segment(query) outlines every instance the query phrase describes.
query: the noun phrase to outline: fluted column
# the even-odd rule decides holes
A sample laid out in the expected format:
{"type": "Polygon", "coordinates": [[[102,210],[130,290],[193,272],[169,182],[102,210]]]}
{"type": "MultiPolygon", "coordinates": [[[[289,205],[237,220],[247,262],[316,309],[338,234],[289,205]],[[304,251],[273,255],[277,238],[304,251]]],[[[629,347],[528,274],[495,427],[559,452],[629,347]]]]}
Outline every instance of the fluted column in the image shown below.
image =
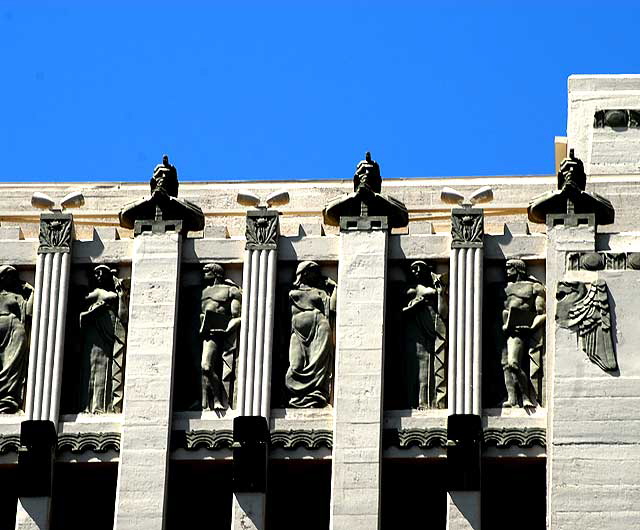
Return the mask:
{"type": "Polygon", "coordinates": [[[42,214],[40,218],[39,245],[36,266],[36,275],[26,393],[25,413],[26,417],[21,426],[21,448],[18,465],[20,478],[16,528],[21,530],[34,529],[45,530],[49,528],[53,458],[56,444],[60,401],[67,303],[69,284],[73,223],[72,214],[55,212],[42,214]]]}
{"type": "Polygon", "coordinates": [[[448,530],[480,529],[480,446],[482,430],[481,421],[482,313],[483,269],[483,209],[466,208],[452,209],[452,239],[450,265],[449,361],[448,384],[448,455],[449,479],[447,501],[447,526],[448,530]]]}
{"type": "Polygon", "coordinates": [[[238,390],[237,406],[237,416],[234,420],[234,450],[232,528],[236,530],[262,530],[265,526],[266,504],[266,471],[268,452],[271,381],[271,364],[277,264],[277,247],[279,232],[278,211],[259,208],[247,212],[246,245],[243,275],[243,293],[237,386],[238,390]]]}

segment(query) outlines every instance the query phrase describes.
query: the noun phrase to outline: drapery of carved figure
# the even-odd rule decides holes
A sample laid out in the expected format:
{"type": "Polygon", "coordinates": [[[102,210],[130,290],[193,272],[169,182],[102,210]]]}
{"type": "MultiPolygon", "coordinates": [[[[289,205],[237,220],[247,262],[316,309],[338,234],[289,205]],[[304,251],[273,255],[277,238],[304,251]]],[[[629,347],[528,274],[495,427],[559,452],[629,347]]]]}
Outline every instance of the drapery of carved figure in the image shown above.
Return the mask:
{"type": "Polygon", "coordinates": [[[0,266],[0,413],[14,413],[22,408],[24,396],[24,386],[28,361],[30,319],[32,314],[33,296],[33,287],[27,283],[20,280],[16,269],[8,265],[0,266]]]}
{"type": "Polygon", "coordinates": [[[98,265],[93,272],[93,287],[84,300],[88,305],[86,310],[80,313],[80,324],[83,340],[82,354],[83,370],[83,378],[81,390],[81,410],[90,413],[118,413],[122,411],[126,333],[126,327],[128,308],[127,297],[122,280],[117,277],[115,271],[104,265],[98,265]]]}
{"type": "Polygon", "coordinates": [[[405,352],[408,358],[408,368],[407,372],[411,403],[417,402],[418,409],[437,408],[446,408],[447,377],[446,372],[446,322],[448,312],[445,289],[440,275],[435,274],[424,261],[415,261],[410,265],[414,280],[407,291],[408,303],[403,309],[405,352]]]}
{"type": "Polygon", "coordinates": [[[202,340],[201,368],[202,372],[202,394],[201,402],[203,410],[226,410],[231,406],[233,398],[233,385],[235,378],[235,364],[241,318],[241,289],[230,280],[224,278],[224,270],[221,265],[213,263],[203,266],[205,286],[202,292],[200,322],[200,333],[202,340]]]}
{"type": "Polygon", "coordinates": [[[290,345],[289,350],[289,365],[285,382],[290,395],[289,404],[294,407],[324,407],[329,403],[334,351],[333,336],[331,322],[336,309],[337,297],[337,284],[332,280],[321,275],[318,264],[311,261],[304,261],[297,267],[294,287],[289,294],[292,316],[290,345]]]}
{"type": "Polygon", "coordinates": [[[559,281],[556,296],[558,300],[556,315],[556,320],[559,326],[576,330],[580,339],[582,349],[587,355],[589,360],[605,371],[614,371],[618,369],[618,365],[613,344],[611,324],[611,313],[609,301],[608,289],[605,281],[597,280],[588,287],[586,283],[559,281]]]}
{"type": "Polygon", "coordinates": [[[507,400],[503,403],[503,407],[518,407],[521,403],[523,407],[532,407],[539,404],[542,389],[544,346],[544,327],[546,320],[546,309],[545,288],[535,277],[527,276],[525,263],[521,260],[507,260],[506,265],[507,284],[505,288],[504,308],[502,312],[502,328],[505,339],[502,354],[502,364],[507,395],[507,400]],[[527,361],[529,365],[529,375],[523,369],[527,361]]]}

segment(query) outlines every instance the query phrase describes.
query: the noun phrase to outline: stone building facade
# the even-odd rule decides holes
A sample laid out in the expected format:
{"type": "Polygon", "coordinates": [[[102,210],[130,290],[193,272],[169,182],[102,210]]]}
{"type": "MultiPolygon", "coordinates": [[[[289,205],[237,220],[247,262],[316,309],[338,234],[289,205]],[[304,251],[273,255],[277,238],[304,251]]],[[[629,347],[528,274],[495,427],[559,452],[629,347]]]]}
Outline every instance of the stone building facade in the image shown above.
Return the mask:
{"type": "Polygon", "coordinates": [[[177,171],[167,158],[154,169],[151,184],[3,184],[0,201],[0,528],[39,529],[101,528],[158,530],[194,527],[261,529],[492,528],[640,528],[640,370],[637,284],[640,280],[640,236],[637,230],[640,165],[640,76],[571,76],[567,138],[555,138],[557,176],[382,179],[379,165],[367,153],[352,178],[325,181],[178,183],[177,171]]]}

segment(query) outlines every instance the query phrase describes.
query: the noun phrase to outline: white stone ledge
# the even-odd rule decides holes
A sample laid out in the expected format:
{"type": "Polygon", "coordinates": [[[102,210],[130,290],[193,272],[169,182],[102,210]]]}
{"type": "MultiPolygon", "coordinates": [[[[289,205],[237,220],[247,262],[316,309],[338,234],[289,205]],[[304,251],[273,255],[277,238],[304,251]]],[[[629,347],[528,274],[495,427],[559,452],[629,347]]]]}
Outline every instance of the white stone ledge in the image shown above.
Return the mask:
{"type": "MultiPolygon", "coordinates": [[[[446,409],[433,409],[422,411],[414,409],[405,409],[401,410],[387,410],[384,414],[384,428],[408,429],[413,428],[446,428],[448,412],[446,409]]],[[[483,409],[482,423],[484,428],[535,427],[546,428],[547,413],[545,408],[537,408],[535,412],[529,413],[524,409],[519,408],[505,409],[483,409]]]]}
{"type": "MultiPolygon", "coordinates": [[[[270,427],[271,431],[295,429],[309,430],[313,429],[332,430],[333,414],[333,407],[328,407],[320,409],[302,409],[292,408],[271,410],[270,427]]],[[[183,430],[187,431],[198,430],[233,430],[233,418],[237,416],[235,409],[230,409],[221,413],[213,411],[196,411],[174,412],[172,430],[183,430]]]]}
{"type": "Polygon", "coordinates": [[[67,415],[61,415],[58,430],[59,434],[67,433],[114,432],[120,432],[122,423],[122,414],[69,414],[67,415]]]}

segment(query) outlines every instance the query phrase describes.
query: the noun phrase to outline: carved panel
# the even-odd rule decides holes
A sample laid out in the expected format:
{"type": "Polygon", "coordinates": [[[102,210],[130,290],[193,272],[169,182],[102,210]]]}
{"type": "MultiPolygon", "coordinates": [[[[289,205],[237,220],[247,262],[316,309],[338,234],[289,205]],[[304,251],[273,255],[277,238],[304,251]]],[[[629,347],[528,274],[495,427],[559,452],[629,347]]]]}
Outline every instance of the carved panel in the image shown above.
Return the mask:
{"type": "Polygon", "coordinates": [[[120,433],[112,432],[105,433],[63,433],[58,436],[57,451],[60,452],[69,451],[73,453],[81,453],[87,451],[92,451],[98,453],[103,453],[109,450],[120,451],[120,433]]]}
{"type": "Polygon", "coordinates": [[[322,447],[332,449],[333,445],[333,433],[329,430],[285,430],[280,431],[273,431],[271,434],[271,448],[294,449],[299,448],[314,449],[318,449],[322,447]]]}
{"type": "Polygon", "coordinates": [[[470,208],[452,209],[451,221],[452,225],[451,233],[452,237],[451,248],[481,248],[483,245],[484,227],[483,218],[483,210],[470,208]]]}
{"type": "Polygon", "coordinates": [[[640,128],[640,110],[626,109],[605,109],[596,111],[594,115],[594,128],[602,128],[606,127],[617,128],[640,128]]]}
{"type": "Polygon", "coordinates": [[[71,247],[72,225],[72,218],[71,214],[55,213],[43,213],[40,218],[39,244],[38,253],[70,252],[71,247]]]}
{"type": "Polygon", "coordinates": [[[546,447],[546,430],[543,428],[488,428],[484,430],[483,439],[485,446],[494,446],[498,448],[505,448],[511,446],[515,446],[523,448],[527,448],[535,446],[546,447]]]}
{"type": "MultiPolygon", "coordinates": [[[[198,430],[194,431],[172,431],[172,449],[184,449],[192,451],[202,449],[211,450],[230,449],[233,444],[233,430],[198,430]]],[[[278,430],[271,432],[271,447],[290,450],[302,448],[313,450],[325,447],[332,450],[333,433],[329,430],[307,430],[297,429],[295,430],[278,430]]]]}
{"type": "Polygon", "coordinates": [[[567,254],[566,270],[570,271],[585,270],[589,271],[610,270],[640,270],[640,253],[636,252],[621,253],[611,252],[575,252],[567,254]]]}
{"type": "MultiPolygon", "coordinates": [[[[416,447],[421,449],[438,448],[446,448],[447,438],[447,430],[443,428],[424,429],[420,428],[410,429],[385,429],[383,435],[383,443],[385,447],[397,447],[401,449],[416,447]]],[[[528,448],[535,446],[546,447],[546,432],[544,428],[510,427],[512,428],[486,428],[483,432],[483,441],[485,446],[492,446],[501,449],[513,446],[528,448]]]]}
{"type": "Polygon", "coordinates": [[[605,371],[609,372],[618,370],[618,366],[614,348],[610,305],[608,288],[605,281],[599,280],[590,284],[579,282],[562,281],[558,283],[556,296],[557,300],[556,322],[560,327],[570,329],[578,333],[582,350],[586,353],[589,360],[605,371]]]}
{"type": "Polygon", "coordinates": [[[17,452],[20,446],[20,435],[16,434],[6,434],[4,435],[0,435],[0,455],[17,452]]]}
{"type": "MultiPolygon", "coordinates": [[[[90,451],[97,453],[103,453],[111,450],[120,451],[120,433],[114,432],[94,433],[86,432],[84,433],[63,433],[58,436],[57,449],[58,453],[66,452],[79,453],[90,451]]],[[[20,446],[20,434],[0,435],[0,455],[17,452],[20,446]]]]}
{"type": "Polygon", "coordinates": [[[276,249],[279,233],[279,223],[278,212],[265,209],[260,209],[247,212],[246,225],[246,247],[248,250],[269,249],[276,249]]]}

